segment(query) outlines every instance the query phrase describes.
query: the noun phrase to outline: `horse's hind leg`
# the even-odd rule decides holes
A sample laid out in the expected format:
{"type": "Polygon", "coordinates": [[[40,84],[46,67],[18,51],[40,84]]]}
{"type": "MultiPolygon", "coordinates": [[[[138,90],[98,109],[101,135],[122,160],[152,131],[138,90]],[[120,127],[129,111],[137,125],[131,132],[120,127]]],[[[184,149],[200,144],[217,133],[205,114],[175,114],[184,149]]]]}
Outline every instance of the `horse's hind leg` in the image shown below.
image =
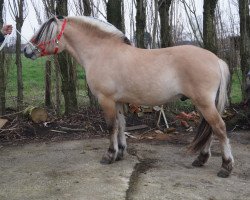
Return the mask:
{"type": "Polygon", "coordinates": [[[213,137],[212,134],[202,150],[201,151],[199,155],[194,161],[192,164],[193,166],[197,167],[201,167],[207,162],[211,155],[210,147],[212,142],[213,137]]]}
{"type": "Polygon", "coordinates": [[[211,104],[210,106],[206,106],[198,107],[206,121],[207,121],[212,128],[213,132],[218,138],[220,143],[222,155],[222,163],[221,170],[216,174],[220,177],[228,177],[231,173],[233,169],[233,165],[234,161],[231,151],[231,146],[230,148],[229,140],[227,137],[225,124],[217,110],[215,106],[216,105],[211,104]]]}
{"type": "Polygon", "coordinates": [[[118,152],[116,160],[120,160],[123,159],[124,153],[125,152],[127,147],[125,133],[125,124],[126,124],[124,116],[123,105],[121,104],[117,104],[117,111],[118,127],[118,152]]]}
{"type": "Polygon", "coordinates": [[[103,96],[102,97],[98,99],[101,106],[104,112],[105,118],[107,124],[108,130],[110,134],[110,143],[109,147],[107,151],[102,158],[101,163],[104,164],[109,164],[115,161],[118,153],[118,122],[116,114],[116,103],[111,99],[110,99],[103,96]]]}

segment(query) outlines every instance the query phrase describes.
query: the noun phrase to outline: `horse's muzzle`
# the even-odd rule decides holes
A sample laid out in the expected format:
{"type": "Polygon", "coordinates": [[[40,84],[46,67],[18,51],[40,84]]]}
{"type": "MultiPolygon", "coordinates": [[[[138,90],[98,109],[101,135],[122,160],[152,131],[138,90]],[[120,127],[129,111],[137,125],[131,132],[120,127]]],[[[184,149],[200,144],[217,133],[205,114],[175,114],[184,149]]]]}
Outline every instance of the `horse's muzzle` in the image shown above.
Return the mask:
{"type": "Polygon", "coordinates": [[[28,51],[26,46],[24,49],[24,53],[25,57],[32,59],[34,59],[36,56],[34,52],[33,51],[29,52],[28,51]]]}

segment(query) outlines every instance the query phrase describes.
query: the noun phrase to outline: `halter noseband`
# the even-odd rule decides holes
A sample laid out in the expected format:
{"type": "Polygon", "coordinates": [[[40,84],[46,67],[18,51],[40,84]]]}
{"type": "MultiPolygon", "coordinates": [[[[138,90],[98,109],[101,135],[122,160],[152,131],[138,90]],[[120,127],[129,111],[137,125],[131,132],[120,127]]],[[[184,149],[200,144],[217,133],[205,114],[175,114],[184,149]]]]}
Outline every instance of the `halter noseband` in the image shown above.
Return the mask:
{"type": "Polygon", "coordinates": [[[53,54],[57,54],[59,49],[58,45],[61,38],[64,32],[67,22],[66,18],[65,20],[64,18],[61,30],[57,36],[55,38],[48,41],[41,42],[36,46],[38,47],[37,50],[41,52],[41,56],[44,56],[53,54]],[[55,44],[56,45],[54,49],[54,52],[52,53],[47,52],[46,50],[46,46],[51,44],[55,44]]]}

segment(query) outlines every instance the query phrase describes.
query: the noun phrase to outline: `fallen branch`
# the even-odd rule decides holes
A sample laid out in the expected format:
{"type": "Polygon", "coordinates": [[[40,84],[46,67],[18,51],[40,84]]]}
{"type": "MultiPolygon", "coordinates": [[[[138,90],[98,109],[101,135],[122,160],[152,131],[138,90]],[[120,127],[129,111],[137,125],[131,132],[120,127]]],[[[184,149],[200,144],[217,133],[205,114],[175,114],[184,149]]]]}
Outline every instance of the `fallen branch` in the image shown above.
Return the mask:
{"type": "Polygon", "coordinates": [[[49,131],[60,133],[66,133],[68,132],[56,130],[51,130],[49,131]]]}
{"type": "Polygon", "coordinates": [[[21,111],[13,113],[0,116],[0,118],[4,117],[8,117],[13,115],[17,115],[18,114],[23,113],[24,110],[21,111]]]}
{"type": "Polygon", "coordinates": [[[84,129],[77,129],[73,128],[65,127],[60,126],[61,129],[67,131],[82,131],[86,132],[88,130],[84,129]]]}

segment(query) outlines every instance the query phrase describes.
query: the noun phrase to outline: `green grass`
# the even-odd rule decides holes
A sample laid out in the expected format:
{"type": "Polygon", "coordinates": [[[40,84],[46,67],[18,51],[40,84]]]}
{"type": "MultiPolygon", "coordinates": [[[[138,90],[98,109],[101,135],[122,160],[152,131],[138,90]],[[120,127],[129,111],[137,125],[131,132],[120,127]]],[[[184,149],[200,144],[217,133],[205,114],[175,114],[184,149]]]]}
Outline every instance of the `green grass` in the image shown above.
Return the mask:
{"type": "Polygon", "coordinates": [[[233,103],[240,103],[242,101],[242,97],[241,84],[242,74],[240,70],[240,69],[236,70],[235,70],[233,74],[231,79],[232,83],[231,92],[230,96],[232,104],[233,103]]]}
{"type": "MultiPolygon", "coordinates": [[[[44,89],[45,91],[44,78],[45,66],[46,58],[40,58],[34,61],[26,58],[22,56],[23,74],[23,80],[24,102],[27,105],[31,105],[40,106],[44,104],[44,89]]],[[[15,58],[13,55],[11,66],[10,64],[7,77],[6,100],[6,107],[16,107],[17,85],[17,71],[15,63],[15,58]]],[[[79,102],[85,104],[86,100],[85,84],[84,75],[84,71],[81,66],[77,66],[77,91],[79,98],[79,102]]],[[[55,71],[53,66],[52,71],[52,95],[55,91],[55,71]]],[[[63,98],[61,95],[61,99],[63,102],[63,98]]]]}
{"type": "MultiPolygon", "coordinates": [[[[24,104],[31,105],[40,106],[44,104],[44,75],[46,58],[40,58],[34,61],[33,61],[24,57],[22,58],[23,70],[23,75],[24,97],[24,104]]],[[[15,58],[13,55],[12,59],[12,63],[9,67],[9,71],[7,80],[6,99],[7,97],[6,107],[16,107],[17,85],[17,75],[15,62],[15,58]]],[[[83,104],[85,105],[87,101],[85,86],[85,82],[84,77],[85,77],[84,72],[81,66],[77,66],[77,82],[78,88],[77,92],[78,96],[78,101],[80,105],[83,104]]],[[[237,70],[232,77],[232,86],[231,99],[232,103],[237,103],[241,102],[241,95],[240,82],[239,77],[241,78],[240,70],[237,70]]],[[[183,102],[179,101],[171,105],[177,109],[186,110],[192,109],[192,105],[190,101],[183,102]]],[[[55,71],[52,67],[52,94],[54,94],[54,83],[55,71]]],[[[64,99],[61,97],[62,103],[64,99]]]]}

